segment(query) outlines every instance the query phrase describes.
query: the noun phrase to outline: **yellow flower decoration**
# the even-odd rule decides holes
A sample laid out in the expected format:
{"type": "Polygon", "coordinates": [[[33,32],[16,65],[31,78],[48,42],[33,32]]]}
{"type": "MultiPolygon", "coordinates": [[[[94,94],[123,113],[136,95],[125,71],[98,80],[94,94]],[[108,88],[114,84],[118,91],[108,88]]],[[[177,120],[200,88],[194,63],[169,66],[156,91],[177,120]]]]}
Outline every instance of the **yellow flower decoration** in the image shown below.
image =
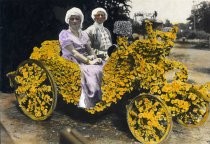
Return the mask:
{"type": "MultiPolygon", "coordinates": [[[[170,32],[164,32],[156,30],[153,30],[151,22],[147,21],[146,24],[147,37],[144,39],[139,39],[129,44],[127,37],[118,37],[117,40],[118,48],[111,56],[103,68],[103,75],[101,88],[103,93],[102,100],[94,107],[86,110],[92,114],[102,111],[121,100],[123,97],[136,90],[160,96],[160,97],[166,104],[174,117],[181,116],[180,118],[182,122],[189,123],[198,124],[200,118],[204,118],[207,112],[207,105],[205,102],[210,100],[209,91],[209,84],[199,85],[187,84],[188,75],[186,66],[179,62],[171,60],[167,58],[174,43],[176,37],[177,27],[173,26],[170,32]],[[175,75],[173,80],[170,84],[165,77],[166,72],[171,71],[175,71],[175,75]],[[202,108],[201,112],[196,113],[198,108],[202,108]],[[195,114],[190,116],[192,110],[195,114]],[[185,113],[188,117],[188,118],[184,116],[185,113]]],[[[66,103],[72,103],[76,105],[78,104],[81,92],[80,69],[78,65],[60,56],[60,46],[58,41],[44,41],[40,48],[36,47],[35,46],[30,58],[40,61],[45,65],[52,75],[57,87],[58,93],[66,103]]],[[[37,90],[36,83],[30,88],[26,86],[29,83],[25,80],[31,78],[34,81],[45,81],[44,73],[38,77],[33,75],[33,72],[38,72],[40,69],[25,65],[18,70],[21,71],[21,76],[17,76],[15,79],[21,86],[16,89],[17,94],[21,94],[28,90],[31,93],[43,93],[40,91],[46,91],[50,90],[50,87],[40,87],[37,90]]],[[[41,106],[36,109],[36,116],[38,117],[47,113],[47,110],[40,104],[44,105],[50,101],[47,95],[41,99],[39,98],[31,98],[29,102],[35,101],[41,106]],[[40,102],[44,99],[44,103],[40,102]]],[[[28,107],[29,111],[33,109],[33,105],[28,107]]],[[[21,103],[27,101],[23,98],[21,103]]]]}

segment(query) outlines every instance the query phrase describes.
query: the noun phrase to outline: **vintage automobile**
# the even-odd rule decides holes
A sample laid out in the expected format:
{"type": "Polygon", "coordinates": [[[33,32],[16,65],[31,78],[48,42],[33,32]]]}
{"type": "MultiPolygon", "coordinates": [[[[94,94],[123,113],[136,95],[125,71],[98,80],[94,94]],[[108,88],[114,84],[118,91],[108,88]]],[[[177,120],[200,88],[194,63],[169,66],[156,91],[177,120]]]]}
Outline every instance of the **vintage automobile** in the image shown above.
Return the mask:
{"type": "MultiPolygon", "coordinates": [[[[210,99],[209,91],[210,87],[209,83],[201,85],[188,83],[187,67],[178,61],[171,60],[168,56],[176,38],[177,26],[172,27],[167,33],[153,28],[152,22],[146,21],[146,30],[147,34],[143,37],[131,42],[124,33],[128,33],[127,22],[117,22],[115,31],[119,34],[117,41],[117,48],[113,52],[103,68],[103,76],[101,88],[103,93],[102,100],[95,105],[95,107],[88,109],[83,109],[87,112],[93,114],[101,112],[124,99],[127,101],[124,106],[126,110],[126,117],[129,128],[134,137],[139,141],[145,144],[149,143],[153,144],[163,142],[168,136],[171,130],[174,121],[188,127],[198,126],[204,123],[208,116],[208,107],[210,99]],[[169,80],[165,74],[172,71],[175,73],[173,80],[169,80]],[[132,94],[135,90],[138,94],[132,94]]],[[[81,91],[80,76],[80,69],[78,65],[60,56],[60,46],[58,40],[50,40],[42,43],[40,48],[34,47],[33,51],[29,59],[22,62],[18,67],[16,71],[10,72],[7,76],[9,77],[11,86],[14,87],[16,97],[20,108],[27,116],[34,120],[44,120],[51,116],[56,106],[58,96],[68,104],[78,105],[81,91]]]]}

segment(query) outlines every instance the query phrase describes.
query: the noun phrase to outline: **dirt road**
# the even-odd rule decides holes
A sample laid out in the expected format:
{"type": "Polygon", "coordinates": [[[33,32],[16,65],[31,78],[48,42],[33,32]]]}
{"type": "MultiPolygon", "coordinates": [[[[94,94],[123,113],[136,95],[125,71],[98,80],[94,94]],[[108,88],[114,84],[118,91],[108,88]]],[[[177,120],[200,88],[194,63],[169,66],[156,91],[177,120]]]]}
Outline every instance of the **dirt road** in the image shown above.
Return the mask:
{"type": "Polygon", "coordinates": [[[171,52],[170,57],[183,63],[187,66],[189,74],[189,80],[191,80],[197,83],[204,83],[208,81],[210,81],[210,49],[198,50],[199,49],[185,48],[181,48],[180,49],[181,45],[176,45],[175,44],[176,48],[173,48],[171,52]]]}

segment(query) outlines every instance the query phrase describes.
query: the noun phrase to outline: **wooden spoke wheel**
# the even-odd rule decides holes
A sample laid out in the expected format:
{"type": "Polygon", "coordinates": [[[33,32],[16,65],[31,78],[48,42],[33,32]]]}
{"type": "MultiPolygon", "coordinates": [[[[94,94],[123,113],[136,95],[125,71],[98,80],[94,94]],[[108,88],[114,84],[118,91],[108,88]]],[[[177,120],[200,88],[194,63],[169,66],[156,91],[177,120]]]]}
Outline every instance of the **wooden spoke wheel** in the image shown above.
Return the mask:
{"type": "Polygon", "coordinates": [[[19,105],[22,111],[29,117],[34,120],[44,120],[48,118],[52,113],[54,110],[56,106],[57,100],[57,92],[55,83],[52,76],[48,70],[40,61],[30,59],[21,63],[18,67],[16,71],[15,78],[16,85],[15,90],[15,94],[19,105]]]}
{"type": "Polygon", "coordinates": [[[176,116],[176,121],[180,124],[186,127],[197,127],[203,125],[206,121],[208,117],[209,111],[208,112],[209,107],[209,103],[203,99],[204,98],[200,96],[200,94],[195,91],[192,91],[191,94],[191,98],[192,96],[194,100],[189,101],[190,103],[190,105],[189,110],[176,116]]]}
{"type": "Polygon", "coordinates": [[[142,94],[132,100],[130,104],[128,105],[127,110],[127,122],[130,130],[133,135],[136,139],[142,143],[147,144],[157,144],[162,142],[166,139],[170,132],[172,127],[172,119],[171,115],[166,106],[165,103],[155,96],[147,94],[142,94]]]}

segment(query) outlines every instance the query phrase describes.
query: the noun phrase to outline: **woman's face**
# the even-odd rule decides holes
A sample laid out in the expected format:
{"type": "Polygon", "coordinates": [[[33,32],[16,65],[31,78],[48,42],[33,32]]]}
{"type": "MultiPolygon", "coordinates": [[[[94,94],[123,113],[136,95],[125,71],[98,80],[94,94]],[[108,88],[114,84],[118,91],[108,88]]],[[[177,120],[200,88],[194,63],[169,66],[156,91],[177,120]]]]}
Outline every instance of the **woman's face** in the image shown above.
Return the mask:
{"type": "Polygon", "coordinates": [[[76,15],[71,15],[69,19],[69,24],[72,29],[76,30],[80,29],[81,20],[80,16],[76,15]]]}
{"type": "Polygon", "coordinates": [[[99,13],[98,11],[96,15],[94,15],[95,17],[95,21],[100,24],[104,23],[105,19],[105,13],[101,11],[99,11],[99,13]]]}

